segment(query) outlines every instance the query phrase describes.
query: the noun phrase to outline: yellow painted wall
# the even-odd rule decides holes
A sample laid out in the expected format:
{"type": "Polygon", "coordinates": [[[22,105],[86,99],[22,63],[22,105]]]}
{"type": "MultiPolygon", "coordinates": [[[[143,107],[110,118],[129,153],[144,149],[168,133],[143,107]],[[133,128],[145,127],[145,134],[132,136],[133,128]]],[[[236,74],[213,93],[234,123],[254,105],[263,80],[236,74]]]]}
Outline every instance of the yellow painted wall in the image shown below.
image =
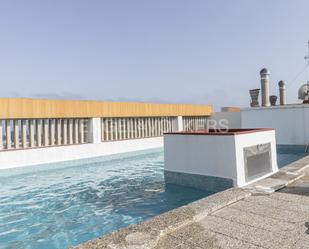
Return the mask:
{"type": "Polygon", "coordinates": [[[173,104],[153,104],[145,103],[123,102],[110,102],[88,101],[66,100],[29,99],[7,98],[0,98],[0,119],[47,118],[62,118],[85,117],[83,118],[92,117],[132,117],[155,116],[209,116],[213,111],[212,106],[206,105],[173,104]]]}

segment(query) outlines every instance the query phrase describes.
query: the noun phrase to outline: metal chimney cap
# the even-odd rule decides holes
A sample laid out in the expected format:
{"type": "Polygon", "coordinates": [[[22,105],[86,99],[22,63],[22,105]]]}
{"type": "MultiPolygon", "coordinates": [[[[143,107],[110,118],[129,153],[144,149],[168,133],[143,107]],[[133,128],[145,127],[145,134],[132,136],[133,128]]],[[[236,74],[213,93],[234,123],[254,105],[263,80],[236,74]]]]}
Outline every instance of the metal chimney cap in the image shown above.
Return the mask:
{"type": "Polygon", "coordinates": [[[279,80],[278,86],[281,87],[285,87],[285,83],[282,79],[280,82],[279,80]]]}
{"type": "Polygon", "coordinates": [[[270,71],[266,68],[263,68],[260,72],[261,77],[263,75],[270,75],[270,71]]]}
{"type": "Polygon", "coordinates": [[[298,93],[298,99],[303,100],[305,100],[306,96],[308,96],[309,88],[309,83],[305,83],[307,84],[304,84],[299,88],[298,93]]]}

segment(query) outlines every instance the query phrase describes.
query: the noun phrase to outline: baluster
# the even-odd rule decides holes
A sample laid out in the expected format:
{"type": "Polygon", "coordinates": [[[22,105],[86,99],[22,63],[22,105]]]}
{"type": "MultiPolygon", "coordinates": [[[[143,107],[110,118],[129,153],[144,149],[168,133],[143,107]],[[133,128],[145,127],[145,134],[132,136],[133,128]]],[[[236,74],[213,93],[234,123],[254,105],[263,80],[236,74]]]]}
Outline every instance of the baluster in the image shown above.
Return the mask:
{"type": "Polygon", "coordinates": [[[4,149],[3,148],[3,120],[0,120],[0,150],[4,149]]]}
{"type": "Polygon", "coordinates": [[[56,143],[57,145],[61,145],[61,135],[62,137],[61,130],[61,126],[62,120],[60,119],[56,119],[56,143]]]}
{"type": "Polygon", "coordinates": [[[147,132],[147,136],[150,137],[151,137],[151,121],[149,117],[147,119],[147,130],[148,128],[147,132]]]}
{"type": "Polygon", "coordinates": [[[82,145],[84,142],[84,121],[85,120],[81,119],[79,121],[79,141],[82,145]]]}
{"type": "Polygon", "coordinates": [[[121,122],[121,118],[115,118],[113,119],[114,125],[114,139],[117,140],[121,140],[122,138],[122,132],[121,130],[122,126],[121,122]]]}
{"type": "MultiPolygon", "coordinates": [[[[101,140],[102,142],[105,141],[105,135],[104,137],[105,133],[104,135],[105,129],[104,122],[104,118],[101,118],[101,140]]],[[[93,127],[91,128],[93,129],[93,127]]],[[[93,132],[95,131],[91,131],[93,132]]]]}
{"type": "Polygon", "coordinates": [[[114,140],[114,134],[113,119],[111,118],[109,118],[109,125],[110,139],[111,141],[114,140]]]}
{"type": "Polygon", "coordinates": [[[132,138],[131,129],[131,118],[126,118],[126,129],[127,133],[126,131],[127,135],[127,139],[131,139],[132,138]]]}
{"type": "Polygon", "coordinates": [[[138,134],[138,130],[137,119],[135,116],[133,119],[132,117],[132,126],[133,124],[132,129],[132,139],[136,139],[138,134]]]}
{"type": "Polygon", "coordinates": [[[119,139],[119,131],[118,122],[118,118],[114,118],[114,122],[115,134],[115,140],[118,141],[119,139]]]}
{"type": "Polygon", "coordinates": [[[63,119],[62,124],[62,143],[63,145],[67,145],[68,143],[68,121],[67,119],[63,119]]]}
{"type": "Polygon", "coordinates": [[[26,148],[28,144],[27,141],[27,120],[23,120],[21,121],[22,125],[22,147],[25,148],[26,148]]]}
{"type": "Polygon", "coordinates": [[[6,120],[6,148],[9,149],[10,149],[12,145],[11,140],[11,122],[10,120],[6,120]]]}
{"type": "Polygon", "coordinates": [[[145,136],[145,118],[142,117],[141,120],[141,135],[143,139],[145,136]]]}
{"type": "Polygon", "coordinates": [[[137,138],[140,138],[141,136],[141,118],[137,118],[137,138]]]}
{"type": "Polygon", "coordinates": [[[69,144],[73,144],[73,121],[74,120],[70,119],[67,121],[69,122],[68,127],[68,131],[69,135],[68,138],[69,138],[68,140],[69,144]]]}
{"type": "MultiPolygon", "coordinates": [[[[90,141],[91,136],[90,135],[91,119],[86,119],[84,125],[85,126],[84,129],[84,141],[85,143],[89,143],[90,141]]],[[[101,135],[102,137],[102,133],[101,131],[101,135]]]]}
{"type": "Polygon", "coordinates": [[[18,120],[14,120],[14,146],[17,150],[19,147],[19,122],[18,120]]]}
{"type": "Polygon", "coordinates": [[[49,121],[48,119],[44,119],[43,122],[43,124],[44,122],[43,127],[44,125],[43,130],[44,128],[43,133],[44,133],[43,136],[43,142],[44,146],[49,146],[49,121]]]}
{"type": "Polygon", "coordinates": [[[134,118],[130,118],[129,123],[130,121],[130,138],[133,139],[134,139],[134,118]]]}
{"type": "Polygon", "coordinates": [[[127,135],[126,128],[127,130],[126,122],[126,118],[122,118],[122,128],[123,138],[124,140],[127,139],[127,135]]]}
{"type": "Polygon", "coordinates": [[[50,145],[53,146],[55,145],[55,119],[51,119],[50,122],[50,145]]]}
{"type": "Polygon", "coordinates": [[[9,149],[10,149],[12,145],[11,138],[11,120],[6,120],[6,148],[9,149]]]}
{"type": "Polygon", "coordinates": [[[36,123],[37,127],[36,126],[37,130],[37,139],[36,137],[37,141],[37,145],[38,147],[42,146],[42,121],[40,118],[39,121],[38,119],[36,123]]]}
{"type": "Polygon", "coordinates": [[[105,140],[105,141],[109,141],[109,129],[108,118],[105,118],[104,121],[104,132],[105,136],[104,134],[105,140]]]}
{"type": "Polygon", "coordinates": [[[31,148],[35,147],[35,126],[34,122],[36,122],[32,119],[30,120],[29,121],[29,131],[30,141],[29,145],[31,148]]]}
{"type": "Polygon", "coordinates": [[[78,134],[79,136],[78,131],[79,133],[78,124],[78,119],[74,119],[74,144],[78,144],[79,140],[79,137],[78,134]]]}

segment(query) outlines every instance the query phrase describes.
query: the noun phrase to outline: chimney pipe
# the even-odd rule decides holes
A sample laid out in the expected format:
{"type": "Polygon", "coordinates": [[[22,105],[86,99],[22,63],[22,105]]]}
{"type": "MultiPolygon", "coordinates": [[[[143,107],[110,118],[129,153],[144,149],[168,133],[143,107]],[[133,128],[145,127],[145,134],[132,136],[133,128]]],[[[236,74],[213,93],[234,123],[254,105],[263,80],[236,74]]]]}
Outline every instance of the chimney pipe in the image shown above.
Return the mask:
{"type": "Polygon", "coordinates": [[[251,99],[250,104],[251,107],[257,107],[259,106],[259,102],[258,101],[260,89],[253,89],[249,90],[249,91],[251,99]]]}
{"type": "Polygon", "coordinates": [[[272,94],[269,98],[270,100],[271,106],[276,106],[277,96],[273,95],[272,94]]]}
{"type": "Polygon", "coordinates": [[[270,106],[269,95],[269,77],[270,73],[268,69],[264,68],[260,71],[261,80],[261,84],[262,102],[262,107],[268,107],[270,106]]]}
{"type": "Polygon", "coordinates": [[[279,86],[279,91],[280,101],[280,105],[286,105],[286,91],[285,82],[281,80],[281,82],[280,80],[278,84],[279,86]]]}

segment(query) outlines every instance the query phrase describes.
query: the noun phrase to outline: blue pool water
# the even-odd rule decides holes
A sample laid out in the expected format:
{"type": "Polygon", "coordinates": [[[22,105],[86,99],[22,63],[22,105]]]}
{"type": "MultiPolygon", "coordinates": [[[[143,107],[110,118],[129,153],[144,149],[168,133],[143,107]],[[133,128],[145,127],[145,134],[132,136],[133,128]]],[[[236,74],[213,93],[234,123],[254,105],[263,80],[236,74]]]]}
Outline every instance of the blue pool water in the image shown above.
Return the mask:
{"type": "Polygon", "coordinates": [[[278,167],[280,168],[289,164],[295,161],[300,159],[305,156],[309,154],[304,152],[306,151],[306,146],[300,146],[292,145],[294,146],[284,145],[278,145],[277,148],[277,152],[278,156],[277,157],[278,167]]]}
{"type": "Polygon", "coordinates": [[[12,171],[1,174],[0,181],[0,248],[66,248],[128,225],[139,222],[153,216],[188,203],[211,194],[212,193],[173,185],[165,186],[163,176],[163,153],[161,149],[147,152],[123,155],[87,161],[83,160],[72,163],[50,165],[47,170],[39,171],[42,167],[12,171]]]}
{"type": "MultiPolygon", "coordinates": [[[[212,194],[212,192],[203,191],[172,185],[166,186],[163,177],[163,150],[152,150],[145,152],[133,153],[87,160],[83,160],[12,170],[0,171],[0,248],[66,248],[128,225],[139,222],[148,218],[212,194]]],[[[305,155],[300,151],[283,150],[279,150],[278,159],[279,165],[282,166],[300,158],[305,155]]]]}

